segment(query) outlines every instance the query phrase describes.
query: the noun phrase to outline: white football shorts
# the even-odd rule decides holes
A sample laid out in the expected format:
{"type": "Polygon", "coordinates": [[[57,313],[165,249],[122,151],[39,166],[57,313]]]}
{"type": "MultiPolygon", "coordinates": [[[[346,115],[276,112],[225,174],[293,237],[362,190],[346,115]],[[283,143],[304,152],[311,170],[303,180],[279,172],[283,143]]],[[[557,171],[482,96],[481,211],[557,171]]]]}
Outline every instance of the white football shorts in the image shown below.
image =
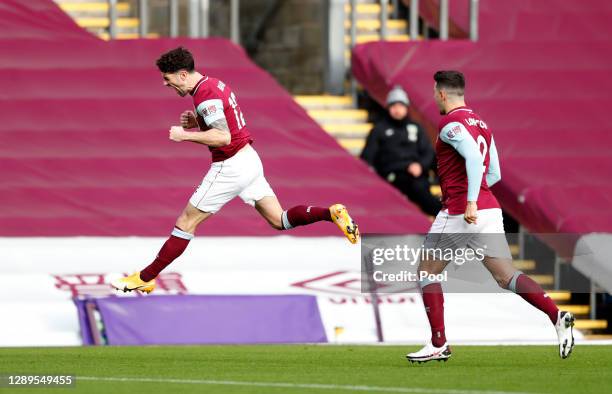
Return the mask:
{"type": "Polygon", "coordinates": [[[190,199],[189,203],[203,212],[216,213],[229,201],[238,196],[247,204],[254,206],[255,202],[267,196],[276,196],[264,176],[263,165],[255,149],[248,145],[232,157],[223,161],[213,162],[210,169],[190,199]]]}
{"type": "Polygon", "coordinates": [[[428,233],[424,243],[424,248],[429,249],[462,249],[469,248],[475,250],[481,250],[483,255],[489,257],[507,258],[511,260],[512,256],[505,236],[502,212],[499,208],[478,210],[476,224],[468,224],[464,219],[464,214],[454,215],[450,215],[446,212],[442,211],[439,212],[428,233]]]}

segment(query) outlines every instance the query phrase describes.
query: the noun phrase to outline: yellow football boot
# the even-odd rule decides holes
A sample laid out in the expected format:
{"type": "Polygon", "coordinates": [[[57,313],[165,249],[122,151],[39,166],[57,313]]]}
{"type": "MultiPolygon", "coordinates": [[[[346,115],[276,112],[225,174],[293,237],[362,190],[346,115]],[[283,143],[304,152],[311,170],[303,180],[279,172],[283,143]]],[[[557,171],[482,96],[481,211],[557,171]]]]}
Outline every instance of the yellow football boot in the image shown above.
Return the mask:
{"type": "Polygon", "coordinates": [[[144,281],[140,279],[140,271],[126,277],[116,279],[111,282],[111,286],[119,291],[128,292],[136,290],[147,294],[152,292],[155,288],[156,284],[154,279],[148,282],[144,282],[144,281]]]}
{"type": "Polygon", "coordinates": [[[356,244],[358,241],[360,236],[357,224],[353,221],[348,212],[345,206],[341,204],[334,204],[329,208],[333,222],[336,224],[352,244],[356,244]]]}

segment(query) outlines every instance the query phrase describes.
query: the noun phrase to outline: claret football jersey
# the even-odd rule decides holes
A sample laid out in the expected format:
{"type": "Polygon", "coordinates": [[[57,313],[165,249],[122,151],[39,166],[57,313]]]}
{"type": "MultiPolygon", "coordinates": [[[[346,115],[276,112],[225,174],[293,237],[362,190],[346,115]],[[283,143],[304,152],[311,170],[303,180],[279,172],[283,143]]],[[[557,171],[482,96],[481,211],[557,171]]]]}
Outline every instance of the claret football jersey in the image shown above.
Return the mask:
{"type": "Polygon", "coordinates": [[[229,145],[222,147],[209,147],[212,154],[212,161],[216,162],[225,160],[231,157],[246,145],[253,141],[247,128],[244,116],[238,103],[235,95],[228,85],[217,79],[206,76],[204,76],[195,86],[191,93],[193,100],[194,107],[201,130],[207,130],[211,128],[213,123],[218,120],[225,119],[229,128],[231,136],[231,141],[229,145]]]}

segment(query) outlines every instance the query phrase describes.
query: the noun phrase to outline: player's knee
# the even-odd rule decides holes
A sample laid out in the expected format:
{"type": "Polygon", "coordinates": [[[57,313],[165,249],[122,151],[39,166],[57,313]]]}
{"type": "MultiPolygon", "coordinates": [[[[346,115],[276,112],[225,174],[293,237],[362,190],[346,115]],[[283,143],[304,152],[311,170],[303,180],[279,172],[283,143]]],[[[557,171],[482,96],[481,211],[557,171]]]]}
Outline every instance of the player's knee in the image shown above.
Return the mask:
{"type": "Polygon", "coordinates": [[[273,228],[276,230],[283,230],[284,228],[282,224],[281,218],[280,217],[276,219],[272,219],[268,220],[268,222],[272,228],[273,228]]]}
{"type": "Polygon", "coordinates": [[[195,233],[196,227],[197,229],[197,224],[198,224],[196,219],[191,217],[184,212],[177,218],[177,220],[175,226],[183,231],[191,234],[195,233]]]}
{"type": "Polygon", "coordinates": [[[508,289],[513,276],[513,275],[507,276],[509,275],[494,275],[494,278],[498,285],[500,287],[504,289],[508,289]]]}

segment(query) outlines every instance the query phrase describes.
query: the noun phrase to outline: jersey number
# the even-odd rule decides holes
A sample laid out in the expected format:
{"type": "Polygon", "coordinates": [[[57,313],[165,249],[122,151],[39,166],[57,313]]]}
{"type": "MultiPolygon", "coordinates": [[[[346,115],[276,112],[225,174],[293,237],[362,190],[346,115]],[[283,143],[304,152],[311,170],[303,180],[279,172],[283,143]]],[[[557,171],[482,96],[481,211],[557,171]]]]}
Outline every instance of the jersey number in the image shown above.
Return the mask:
{"type": "Polygon", "coordinates": [[[486,166],[484,164],[485,160],[488,150],[488,146],[487,146],[485,138],[481,135],[479,135],[476,141],[478,145],[479,150],[481,153],[483,161],[483,172],[484,174],[486,170],[486,166]]]}
{"type": "Polygon", "coordinates": [[[244,117],[242,113],[238,108],[238,106],[235,95],[232,91],[229,98],[229,103],[230,105],[233,109],[236,119],[238,127],[238,129],[242,129],[246,124],[245,123],[244,117]]]}

